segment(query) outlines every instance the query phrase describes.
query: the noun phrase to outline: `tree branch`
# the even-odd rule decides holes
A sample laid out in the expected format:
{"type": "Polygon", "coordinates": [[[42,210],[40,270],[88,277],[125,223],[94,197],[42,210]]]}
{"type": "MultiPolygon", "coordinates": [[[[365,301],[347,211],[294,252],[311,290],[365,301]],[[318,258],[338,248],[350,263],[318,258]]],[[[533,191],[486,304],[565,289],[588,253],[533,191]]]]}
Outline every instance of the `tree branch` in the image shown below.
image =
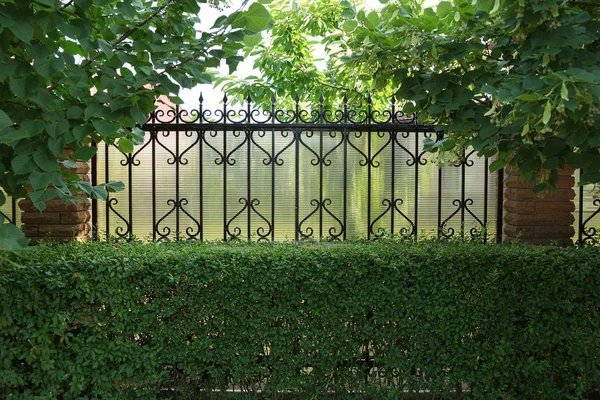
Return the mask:
{"type": "MultiPolygon", "coordinates": [[[[111,44],[112,48],[113,47],[121,43],[130,36],[134,33],[140,28],[145,25],[153,19],[171,4],[171,0],[159,8],[145,19],[127,31],[111,44]]],[[[101,56],[104,52],[100,49],[95,55],[81,64],[80,68],[83,69],[90,65],[94,61],[101,56]]]]}
{"type": "MultiPolygon", "coordinates": [[[[111,44],[111,48],[121,43],[134,33],[140,28],[145,25],[153,19],[171,4],[173,0],[167,2],[150,15],[145,19],[134,26],[127,31],[111,44]]],[[[101,50],[100,50],[91,57],[91,58],[85,61],[80,65],[80,69],[84,69],[90,65],[94,61],[105,53],[101,50]]],[[[59,82],[47,88],[51,91],[55,89],[59,86],[59,82]]]]}

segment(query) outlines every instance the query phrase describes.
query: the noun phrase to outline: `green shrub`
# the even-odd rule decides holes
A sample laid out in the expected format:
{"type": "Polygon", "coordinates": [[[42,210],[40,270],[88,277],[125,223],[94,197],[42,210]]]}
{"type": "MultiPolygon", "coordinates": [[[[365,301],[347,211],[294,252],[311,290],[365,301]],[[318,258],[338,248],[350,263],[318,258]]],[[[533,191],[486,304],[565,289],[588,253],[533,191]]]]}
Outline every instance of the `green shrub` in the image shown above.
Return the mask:
{"type": "Polygon", "coordinates": [[[479,399],[576,399],[600,385],[600,254],[597,248],[570,249],[429,242],[412,244],[381,241],[376,243],[272,244],[82,244],[41,247],[12,259],[21,267],[3,260],[0,266],[0,397],[14,399],[142,398],[169,397],[196,399],[201,394],[233,389],[274,399],[286,394],[301,398],[366,398],[409,398],[424,390],[442,397],[460,396],[479,399]]]}

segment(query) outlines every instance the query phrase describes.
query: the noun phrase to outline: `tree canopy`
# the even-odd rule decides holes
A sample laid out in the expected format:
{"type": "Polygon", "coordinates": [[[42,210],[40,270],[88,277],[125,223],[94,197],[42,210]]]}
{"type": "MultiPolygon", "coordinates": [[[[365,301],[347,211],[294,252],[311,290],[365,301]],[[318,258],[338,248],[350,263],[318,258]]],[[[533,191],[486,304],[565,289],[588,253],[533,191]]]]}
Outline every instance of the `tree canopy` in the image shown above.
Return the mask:
{"type": "Polygon", "coordinates": [[[444,139],[427,143],[428,149],[439,152],[441,160],[461,156],[463,148],[471,146],[481,155],[497,157],[490,169],[497,170],[509,164],[518,168],[525,179],[535,184],[534,191],[553,190],[557,179],[557,170],[567,165],[582,169],[581,183],[600,182],[600,3],[563,0],[462,0],[442,1],[434,8],[424,8],[418,0],[380,0],[383,6],[380,10],[366,10],[347,0],[290,1],[278,0],[269,5],[275,22],[262,42],[247,42],[247,53],[256,56],[255,64],[261,75],[243,81],[229,80],[223,85],[234,92],[262,90],[256,100],[267,104],[270,88],[280,95],[302,95],[307,88],[318,88],[331,103],[341,90],[359,97],[367,92],[380,101],[388,101],[392,94],[404,103],[404,112],[419,112],[422,119],[436,120],[444,139]],[[327,55],[326,68],[321,68],[310,52],[319,47],[327,55]]]}
{"type": "MultiPolygon", "coordinates": [[[[263,5],[255,3],[221,16],[210,30],[198,31],[200,6],[205,0],[3,0],[0,4],[0,206],[5,203],[7,195],[19,198],[27,196],[40,210],[44,210],[44,202],[55,197],[75,201],[79,192],[95,198],[106,198],[107,192],[123,188],[121,183],[109,182],[94,187],[67,170],[76,167],[76,160],[89,161],[96,152],[91,143],[104,142],[117,145],[122,152],[131,152],[134,144],[143,140],[143,132],[137,127],[145,123],[159,96],[168,96],[173,103],[182,102],[177,96],[180,89],[212,81],[207,69],[219,66],[223,60],[233,69],[242,58],[239,53],[245,40],[267,27],[272,19],[263,5]]],[[[12,248],[24,243],[14,227],[3,224],[0,228],[0,248],[12,248]]],[[[213,0],[211,6],[219,7],[219,0],[213,0]]]]}

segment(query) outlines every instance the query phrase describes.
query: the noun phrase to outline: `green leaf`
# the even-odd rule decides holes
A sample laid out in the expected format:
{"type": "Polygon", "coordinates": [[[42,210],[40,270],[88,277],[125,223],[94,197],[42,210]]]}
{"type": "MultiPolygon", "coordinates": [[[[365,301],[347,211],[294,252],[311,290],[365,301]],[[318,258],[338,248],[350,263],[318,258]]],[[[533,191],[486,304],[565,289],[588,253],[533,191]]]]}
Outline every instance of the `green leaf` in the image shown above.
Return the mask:
{"type": "Polygon", "coordinates": [[[123,182],[117,181],[108,181],[110,182],[106,182],[105,186],[107,191],[110,192],[114,192],[123,191],[125,188],[125,184],[124,186],[123,182]]]}
{"type": "Polygon", "coordinates": [[[17,23],[9,27],[9,28],[17,38],[26,43],[30,43],[33,37],[34,32],[33,28],[30,23],[26,20],[19,20],[17,23]]]}
{"type": "Polygon", "coordinates": [[[82,147],[73,153],[73,157],[77,160],[85,161],[89,161],[96,153],[97,149],[96,147],[82,147]]]}
{"type": "Polygon", "coordinates": [[[38,171],[33,171],[29,176],[29,180],[33,190],[37,190],[44,189],[53,182],[56,173],[46,172],[42,173],[38,171]]]}
{"type": "Polygon", "coordinates": [[[550,101],[548,101],[545,106],[542,118],[542,121],[544,125],[547,125],[550,120],[551,116],[552,109],[552,105],[550,101]]]}
{"type": "Polygon", "coordinates": [[[69,169],[74,169],[78,167],[76,161],[72,160],[64,160],[60,162],[63,166],[69,169]]]}
{"type": "Polygon", "coordinates": [[[52,199],[56,197],[56,190],[52,188],[48,189],[45,189],[33,191],[28,192],[28,197],[33,203],[36,208],[40,211],[44,211],[46,207],[45,202],[52,199]]]}
{"type": "Polygon", "coordinates": [[[30,155],[18,155],[12,159],[11,164],[13,171],[17,174],[24,175],[29,173],[36,169],[36,165],[32,159],[30,155]]]}
{"type": "Polygon", "coordinates": [[[259,3],[253,3],[245,13],[245,28],[253,32],[258,32],[264,30],[268,26],[271,21],[271,16],[267,9],[263,5],[259,3]]]}
{"type": "Polygon", "coordinates": [[[569,99],[569,93],[565,83],[563,81],[561,88],[561,98],[568,101],[569,99]]]}
{"type": "Polygon", "coordinates": [[[98,39],[98,44],[101,49],[103,53],[105,53],[108,59],[110,60],[113,56],[113,52],[112,45],[108,42],[102,39],[98,39]]]}
{"type": "Polygon", "coordinates": [[[262,36],[259,34],[254,34],[250,35],[245,35],[243,41],[243,42],[248,48],[252,48],[259,44],[262,40],[262,36]]]}
{"type": "Polygon", "coordinates": [[[45,58],[41,58],[43,59],[38,59],[34,60],[33,66],[37,73],[47,79],[50,79],[50,61],[45,58]]]}
{"type": "Polygon", "coordinates": [[[27,239],[22,231],[12,224],[2,223],[0,226],[0,250],[15,250],[27,247],[28,243],[28,239],[27,239]]]}
{"type": "Polygon", "coordinates": [[[44,171],[52,171],[56,170],[57,165],[57,161],[55,157],[46,149],[37,149],[33,154],[33,158],[36,164],[44,171]]]}
{"type": "Polygon", "coordinates": [[[125,138],[121,138],[118,143],[118,148],[121,152],[125,154],[132,153],[134,149],[134,145],[133,144],[129,139],[125,138]]]}
{"type": "Polygon", "coordinates": [[[93,118],[92,123],[97,132],[102,136],[106,138],[114,134],[117,130],[117,128],[111,123],[103,119],[94,119],[93,118]]]}
{"type": "Polygon", "coordinates": [[[13,123],[9,116],[2,110],[0,108],[0,130],[13,125],[13,123]]]}
{"type": "Polygon", "coordinates": [[[498,171],[506,166],[507,164],[506,160],[496,160],[492,162],[489,167],[490,172],[494,172],[498,171]]]}

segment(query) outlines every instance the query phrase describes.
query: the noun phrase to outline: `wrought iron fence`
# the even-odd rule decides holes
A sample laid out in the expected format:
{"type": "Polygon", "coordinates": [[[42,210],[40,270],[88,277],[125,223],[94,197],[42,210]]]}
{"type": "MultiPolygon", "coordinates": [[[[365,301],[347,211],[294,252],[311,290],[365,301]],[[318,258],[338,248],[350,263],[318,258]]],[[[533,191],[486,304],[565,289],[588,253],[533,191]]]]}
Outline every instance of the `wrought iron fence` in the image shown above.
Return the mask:
{"type": "MultiPolygon", "coordinates": [[[[205,110],[202,98],[197,110],[187,111],[179,108],[156,110],[145,125],[146,141],[131,154],[122,154],[115,147],[101,145],[92,165],[92,181],[97,182],[112,179],[125,181],[127,190],[110,196],[107,202],[92,202],[92,220],[97,239],[112,236],[129,239],[135,236],[157,240],[172,239],[234,239],[279,240],[377,238],[385,235],[463,237],[485,240],[501,239],[502,175],[487,173],[488,160],[478,158],[469,150],[457,164],[439,167],[423,149],[423,139],[437,135],[432,125],[418,123],[414,116],[403,115],[393,104],[385,111],[373,110],[369,103],[363,109],[353,108],[344,101],[340,110],[304,110],[298,102],[289,110],[278,109],[260,110],[253,108],[250,98],[241,109],[232,108],[225,96],[221,110],[205,110]]],[[[578,244],[597,245],[600,238],[600,201],[596,185],[576,187],[575,240],[578,244]]],[[[6,221],[20,225],[20,211],[15,200],[10,197],[0,210],[6,221]]]]}
{"type": "Polygon", "coordinates": [[[423,149],[423,140],[439,135],[431,124],[419,123],[414,115],[405,115],[392,103],[385,111],[374,110],[368,101],[362,109],[351,107],[345,98],[339,110],[329,110],[321,103],[317,110],[305,110],[297,100],[294,107],[285,110],[275,107],[275,98],[269,110],[254,109],[250,98],[239,108],[231,107],[225,95],[221,108],[214,111],[205,109],[202,97],[197,110],[187,111],[178,107],[155,111],[143,128],[147,139],[130,154],[121,154],[115,146],[100,146],[93,170],[94,180],[117,179],[126,182],[127,191],[112,195],[105,204],[95,205],[94,221],[99,237],[106,235],[128,238],[134,236],[158,240],[169,239],[230,240],[235,239],[269,241],[279,240],[377,238],[388,235],[399,235],[417,238],[426,235],[445,237],[464,237],[487,241],[500,231],[502,176],[488,173],[489,160],[477,158],[473,151],[466,151],[460,161],[440,168],[423,149]]]}

